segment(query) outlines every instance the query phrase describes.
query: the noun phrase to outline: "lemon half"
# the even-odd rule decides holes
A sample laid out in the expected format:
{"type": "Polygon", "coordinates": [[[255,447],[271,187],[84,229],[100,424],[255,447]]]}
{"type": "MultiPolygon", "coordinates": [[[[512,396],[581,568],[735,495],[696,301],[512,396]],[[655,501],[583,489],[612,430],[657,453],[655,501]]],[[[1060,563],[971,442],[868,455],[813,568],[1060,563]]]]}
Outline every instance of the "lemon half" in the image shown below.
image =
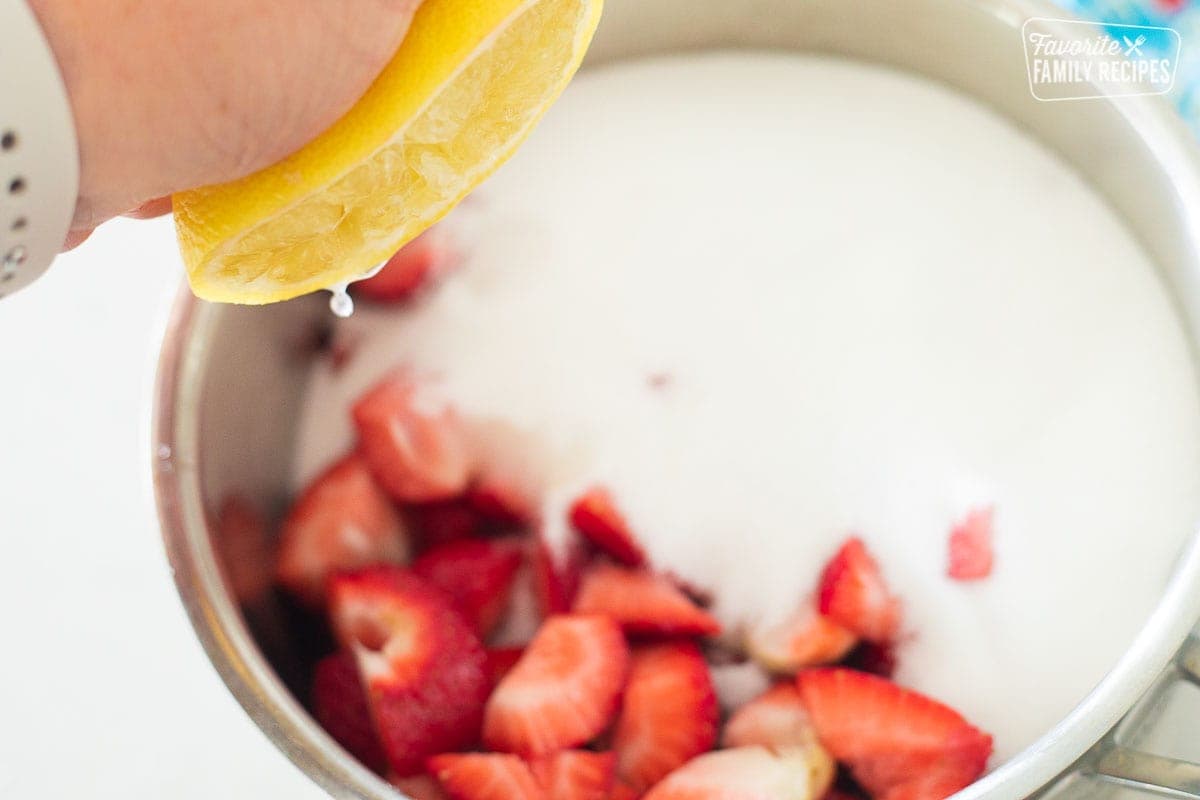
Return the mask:
{"type": "Polygon", "coordinates": [[[284,300],[360,276],[438,220],[510,156],[565,87],[579,66],[599,20],[602,0],[425,0],[396,54],[361,99],[322,135],[284,160],[237,181],[182,192],[172,198],[179,242],[193,292],[205,300],[259,305],[284,300]]]}

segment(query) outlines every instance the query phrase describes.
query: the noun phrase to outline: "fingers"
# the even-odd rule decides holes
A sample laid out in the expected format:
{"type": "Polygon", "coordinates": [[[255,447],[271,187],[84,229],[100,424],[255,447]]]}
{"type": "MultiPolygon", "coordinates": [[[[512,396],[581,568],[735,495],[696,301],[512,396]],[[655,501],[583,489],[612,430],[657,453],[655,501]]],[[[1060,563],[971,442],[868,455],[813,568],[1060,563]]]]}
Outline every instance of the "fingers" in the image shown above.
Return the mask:
{"type": "Polygon", "coordinates": [[[132,210],[125,213],[124,216],[136,219],[152,219],[172,212],[172,198],[169,196],[162,196],[145,202],[132,210]]]}
{"type": "Polygon", "coordinates": [[[94,228],[88,228],[84,229],[74,229],[69,231],[62,247],[62,252],[67,252],[77,247],[81,244],[94,232],[94,228]]]}

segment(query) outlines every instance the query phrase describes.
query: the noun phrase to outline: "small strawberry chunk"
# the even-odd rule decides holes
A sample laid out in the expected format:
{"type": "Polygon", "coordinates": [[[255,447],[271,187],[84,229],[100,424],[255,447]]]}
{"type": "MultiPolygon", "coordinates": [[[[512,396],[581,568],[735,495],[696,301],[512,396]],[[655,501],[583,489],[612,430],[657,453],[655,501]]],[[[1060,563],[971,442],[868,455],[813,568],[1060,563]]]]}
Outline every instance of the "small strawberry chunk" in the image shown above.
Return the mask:
{"type": "Polygon", "coordinates": [[[533,502],[526,494],[514,484],[495,477],[483,477],[468,492],[467,499],[471,508],[487,520],[500,525],[509,526],[527,526],[533,524],[537,516],[533,502]]]}
{"type": "Polygon", "coordinates": [[[430,396],[427,390],[402,375],[395,375],[381,382],[359,399],[352,410],[362,453],[380,485],[397,500],[416,503],[447,499],[463,493],[470,477],[471,461],[461,419],[452,408],[430,396]]]}
{"type": "Polygon", "coordinates": [[[775,752],[761,746],[752,746],[721,750],[704,754],[692,760],[657,784],[644,796],[643,800],[819,800],[826,787],[821,784],[821,777],[813,772],[806,750],[791,748],[775,752]]]}
{"type": "Polygon", "coordinates": [[[281,585],[310,605],[319,605],[324,598],[328,576],[337,571],[350,570],[376,563],[402,563],[408,560],[409,547],[406,529],[385,493],[377,486],[364,460],[358,454],[351,454],[335,464],[314,480],[300,495],[283,522],[276,576],[281,585]]]}
{"type": "Polygon", "coordinates": [[[616,620],[628,634],[636,635],[685,636],[715,635],[721,631],[720,623],[691,600],[667,578],[639,570],[624,568],[609,564],[598,564],[585,575],[574,605],[574,611],[579,613],[604,614],[616,620]]]}
{"type": "Polygon", "coordinates": [[[439,783],[430,775],[424,774],[404,778],[389,776],[388,781],[410,800],[449,800],[448,796],[443,792],[439,783]]]}
{"type": "Polygon", "coordinates": [[[452,246],[449,238],[440,226],[428,230],[412,240],[393,255],[379,272],[370,278],[353,283],[352,290],[356,297],[382,303],[393,303],[410,299],[435,278],[453,266],[460,256],[452,246]]]}
{"type": "Polygon", "coordinates": [[[552,800],[540,786],[528,765],[517,756],[489,753],[469,753],[465,754],[446,754],[432,757],[428,761],[429,770],[435,776],[445,792],[453,800],[552,800]]]}
{"type": "MultiPolygon", "coordinates": [[[[773,749],[785,747],[811,747],[820,748],[815,728],[804,706],[797,688],[792,682],[784,682],[776,685],[735,712],[726,723],[722,737],[722,744],[726,747],[735,747],[759,745],[773,749]]],[[[832,778],[834,767],[832,759],[825,753],[829,773],[832,778]]]]}
{"type": "Polygon", "coordinates": [[[481,637],[486,637],[496,626],[508,605],[514,579],[523,562],[523,554],[519,545],[508,540],[470,538],[449,543],[430,549],[413,562],[411,570],[444,591],[454,599],[459,609],[481,637]]]}
{"type": "Polygon", "coordinates": [[[990,576],[994,564],[993,537],[993,510],[989,508],[972,510],[951,532],[949,539],[947,575],[953,579],[963,581],[979,580],[990,576]]]}
{"type": "Polygon", "coordinates": [[[406,517],[411,521],[414,535],[421,547],[428,549],[457,540],[479,535],[482,531],[484,521],[476,511],[461,497],[447,500],[410,505],[405,508],[406,517]]]}
{"type": "Polygon", "coordinates": [[[801,672],[796,679],[799,692],[820,739],[835,759],[846,765],[857,782],[878,800],[940,800],[969,785],[983,772],[992,749],[992,738],[971,725],[959,714],[945,705],[876,676],[847,669],[825,668],[801,672]]]}
{"type": "Polygon", "coordinates": [[[492,686],[498,685],[500,681],[520,659],[524,652],[524,647],[502,647],[489,649],[486,654],[486,670],[492,686]]]}
{"type": "Polygon", "coordinates": [[[644,791],[691,758],[712,748],[716,744],[719,710],[707,664],[696,644],[689,642],[673,642],[643,647],[634,651],[623,704],[613,735],[613,745],[617,755],[617,771],[621,779],[637,791],[644,791]]]}
{"type": "Polygon", "coordinates": [[[751,657],[772,671],[792,673],[803,667],[837,662],[851,650],[857,641],[856,635],[817,611],[815,602],[811,599],[805,601],[790,617],[777,624],[756,624],[749,629],[746,638],[746,649],[751,657]]]}
{"type": "Polygon", "coordinates": [[[317,662],[314,672],[312,688],[312,706],[314,716],[327,733],[368,768],[380,773],[386,769],[387,761],[372,721],[366,691],[362,683],[354,655],[341,650],[317,662]]]}
{"type": "Polygon", "coordinates": [[[619,627],[609,618],[591,615],[561,615],[546,620],[522,657],[496,688],[487,704],[483,728],[483,741],[489,749],[535,757],[578,746],[591,740],[605,729],[615,714],[628,669],[629,656],[628,649],[619,627]]]}
{"type": "Polygon", "coordinates": [[[887,678],[891,678],[894,674],[897,666],[897,659],[894,645],[890,643],[878,643],[865,641],[854,647],[842,662],[842,666],[887,678]]]}
{"type": "Polygon", "coordinates": [[[624,782],[616,780],[609,796],[609,800],[638,800],[642,795],[624,782]]]}
{"type": "Polygon", "coordinates": [[[646,560],[645,552],[630,530],[623,516],[617,508],[608,490],[595,486],[575,501],[569,511],[570,521],[575,530],[614,559],[628,566],[634,567],[641,566],[646,560]]]}
{"type": "Polygon", "coordinates": [[[466,747],[476,741],[490,684],[485,669],[485,652],[479,640],[444,592],[408,570],[394,567],[377,567],[336,575],[330,582],[330,616],[334,631],[341,644],[354,653],[367,690],[372,715],[391,769],[402,778],[420,772],[427,756],[466,747]]]}
{"type": "Polygon", "coordinates": [[[547,542],[539,536],[534,540],[530,556],[535,591],[544,617],[571,611],[580,584],[583,566],[587,556],[580,542],[573,540],[568,544],[567,552],[561,557],[554,553],[547,542]]]}
{"type": "Polygon", "coordinates": [[[551,800],[608,800],[614,783],[615,757],[611,752],[601,753],[577,750],[565,750],[553,755],[533,761],[530,767],[551,800]]]}
{"type": "Polygon", "coordinates": [[[232,495],[222,503],[217,518],[215,544],[220,556],[221,567],[231,593],[239,603],[251,605],[264,598],[274,581],[273,566],[276,562],[271,541],[270,528],[260,511],[243,497],[232,495]]]}
{"type": "Polygon", "coordinates": [[[821,614],[868,640],[882,642],[894,639],[900,627],[900,603],[889,591],[877,563],[868,551],[861,539],[854,537],[847,541],[824,569],[818,591],[818,606],[821,614]]]}

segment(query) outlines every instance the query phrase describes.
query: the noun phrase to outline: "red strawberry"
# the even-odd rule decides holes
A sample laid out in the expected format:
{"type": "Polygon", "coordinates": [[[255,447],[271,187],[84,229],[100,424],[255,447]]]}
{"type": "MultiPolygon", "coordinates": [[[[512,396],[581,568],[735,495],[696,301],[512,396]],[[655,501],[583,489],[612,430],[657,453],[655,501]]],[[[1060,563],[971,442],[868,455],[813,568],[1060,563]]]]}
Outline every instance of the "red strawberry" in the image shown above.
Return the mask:
{"type": "Polygon", "coordinates": [[[405,509],[407,516],[412,522],[414,533],[423,547],[428,548],[480,534],[484,522],[480,515],[461,498],[447,500],[411,505],[405,509]]]}
{"type": "Polygon", "coordinates": [[[431,228],[411,241],[392,256],[381,270],[371,278],[354,282],[353,287],[354,294],[371,301],[382,302],[395,302],[409,299],[436,277],[454,264],[459,257],[442,228],[431,228]]]}
{"type": "Polygon", "coordinates": [[[543,538],[537,537],[533,544],[530,558],[535,591],[542,609],[543,616],[565,613],[571,610],[579,587],[582,571],[587,555],[580,542],[573,540],[568,544],[567,552],[560,558],[543,538]]]}
{"type": "Polygon", "coordinates": [[[605,729],[615,714],[628,669],[628,648],[618,626],[604,616],[564,615],[547,619],[520,660],[501,681],[488,701],[483,725],[483,739],[488,748],[533,757],[580,745],[592,739],[605,729]]]}
{"type": "Polygon", "coordinates": [[[619,622],[625,631],[634,635],[716,635],[721,629],[719,622],[694,603],[667,578],[639,570],[628,569],[608,564],[598,564],[585,575],[574,605],[574,612],[608,615],[619,622]]]}
{"type": "Polygon", "coordinates": [[[421,555],[412,565],[412,570],[444,591],[454,599],[459,609],[481,637],[486,637],[494,628],[507,607],[514,579],[523,561],[523,553],[515,541],[471,538],[453,542],[436,547],[421,555]]]}
{"type": "Polygon", "coordinates": [[[674,642],[643,647],[634,651],[623,704],[613,735],[613,745],[617,754],[618,776],[636,790],[644,791],[670,772],[695,756],[712,748],[716,742],[719,711],[707,664],[694,642],[674,642]]]}
{"type": "Polygon", "coordinates": [[[615,756],[610,752],[601,753],[577,750],[565,750],[550,756],[533,761],[530,766],[535,776],[546,791],[549,800],[608,800],[614,782],[615,756]]]}
{"type": "Polygon", "coordinates": [[[993,533],[993,509],[988,508],[972,510],[952,531],[949,540],[948,564],[947,573],[950,578],[962,581],[980,580],[989,576],[993,568],[994,556],[992,543],[993,533]]]}
{"type": "MultiPolygon", "coordinates": [[[[766,692],[740,708],[727,721],[721,738],[724,747],[735,747],[759,745],[773,749],[785,747],[819,747],[815,728],[804,706],[797,688],[791,681],[777,684],[766,692]]],[[[829,772],[832,777],[834,766],[833,761],[826,756],[829,772]]]]}
{"type": "Polygon", "coordinates": [[[363,459],[354,453],[335,464],[317,478],[306,488],[292,507],[283,523],[277,572],[278,581],[302,600],[315,605],[322,601],[328,576],[337,571],[354,569],[376,563],[401,563],[407,560],[409,547],[405,529],[388,498],[376,484],[363,459]]]}
{"type": "Polygon", "coordinates": [[[877,675],[886,678],[891,678],[895,672],[897,659],[894,646],[890,643],[877,643],[864,641],[854,648],[842,662],[842,665],[857,670],[877,675]]]}
{"type": "Polygon", "coordinates": [[[233,494],[222,503],[217,519],[215,543],[220,555],[221,566],[231,592],[236,600],[244,604],[252,604],[261,599],[270,588],[274,579],[272,566],[275,562],[269,527],[262,514],[244,498],[233,494]]]}
{"type": "Polygon", "coordinates": [[[476,741],[490,684],[485,669],[485,653],[480,641],[444,593],[410,571],[394,567],[376,567],[335,576],[330,583],[330,615],[335,634],[343,645],[353,651],[366,684],[373,717],[391,769],[402,778],[420,771],[427,756],[468,746],[476,741]]]}
{"type": "Polygon", "coordinates": [[[609,800],[638,800],[642,795],[627,784],[619,780],[615,781],[611,792],[609,796],[609,800]]]}
{"type": "Polygon", "coordinates": [[[613,558],[631,567],[641,566],[646,560],[645,552],[630,530],[624,518],[618,510],[609,492],[601,487],[593,487],[574,502],[569,511],[571,524],[578,532],[613,558]]]}
{"type": "Polygon", "coordinates": [[[876,562],[859,538],[855,537],[848,540],[824,569],[819,586],[819,611],[841,625],[871,641],[890,641],[896,636],[900,623],[900,603],[889,591],[876,562]]]}
{"type": "Polygon", "coordinates": [[[398,500],[406,502],[424,502],[447,499],[462,493],[470,477],[471,463],[461,420],[453,409],[428,395],[424,389],[403,375],[396,375],[381,382],[359,399],[352,410],[362,453],[382,487],[398,500]]]}
{"type": "Polygon", "coordinates": [[[820,739],[836,760],[845,764],[858,783],[879,800],[940,800],[974,781],[983,772],[992,748],[991,737],[971,725],[958,713],[944,705],[877,676],[846,669],[828,668],[805,671],[797,676],[797,686],[820,739]]]}
{"type": "Polygon", "coordinates": [[[502,648],[492,648],[487,651],[486,669],[492,686],[496,686],[520,659],[524,652],[524,647],[504,647],[502,648]]]}
{"type": "Polygon", "coordinates": [[[428,775],[419,775],[405,778],[389,777],[389,783],[396,787],[410,800],[450,800],[442,790],[440,784],[432,777],[428,775]]]}
{"type": "Polygon", "coordinates": [[[429,770],[437,779],[451,800],[552,800],[538,783],[528,765],[517,756],[489,753],[470,753],[466,754],[448,754],[431,757],[428,761],[429,770]]]}
{"type": "Polygon", "coordinates": [[[500,525],[517,526],[530,525],[535,521],[536,513],[531,499],[515,485],[498,478],[486,477],[480,479],[468,493],[467,497],[470,507],[483,517],[500,525]]]}
{"type": "Polygon", "coordinates": [[[746,648],[751,657],[770,670],[778,672],[793,672],[802,667],[833,663],[844,657],[858,641],[855,634],[818,612],[812,599],[805,601],[798,610],[781,623],[774,625],[759,624],[751,627],[746,637],[746,648]]]}
{"type": "Polygon", "coordinates": [[[328,656],[318,662],[315,668],[312,687],[312,705],[314,717],[333,738],[367,767],[379,773],[386,769],[387,762],[372,720],[365,690],[362,684],[354,654],[342,651],[328,656]]]}
{"type": "Polygon", "coordinates": [[[775,752],[763,747],[754,746],[721,750],[703,754],[672,773],[655,786],[644,796],[643,800],[810,800],[821,795],[826,787],[821,783],[822,777],[814,772],[809,762],[808,751],[798,748],[790,748],[775,752]]]}

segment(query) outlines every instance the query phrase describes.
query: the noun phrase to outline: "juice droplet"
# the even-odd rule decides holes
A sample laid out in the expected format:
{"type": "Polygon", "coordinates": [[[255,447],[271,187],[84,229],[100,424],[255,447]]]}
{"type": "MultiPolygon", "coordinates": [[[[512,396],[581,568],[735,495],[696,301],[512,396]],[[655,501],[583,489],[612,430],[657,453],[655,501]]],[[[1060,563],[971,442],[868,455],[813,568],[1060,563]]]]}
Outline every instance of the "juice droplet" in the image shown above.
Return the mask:
{"type": "Polygon", "coordinates": [[[330,288],[331,295],[329,303],[330,309],[333,314],[340,318],[348,318],[353,314],[354,308],[354,304],[353,300],[347,292],[348,283],[343,283],[330,288]]]}

